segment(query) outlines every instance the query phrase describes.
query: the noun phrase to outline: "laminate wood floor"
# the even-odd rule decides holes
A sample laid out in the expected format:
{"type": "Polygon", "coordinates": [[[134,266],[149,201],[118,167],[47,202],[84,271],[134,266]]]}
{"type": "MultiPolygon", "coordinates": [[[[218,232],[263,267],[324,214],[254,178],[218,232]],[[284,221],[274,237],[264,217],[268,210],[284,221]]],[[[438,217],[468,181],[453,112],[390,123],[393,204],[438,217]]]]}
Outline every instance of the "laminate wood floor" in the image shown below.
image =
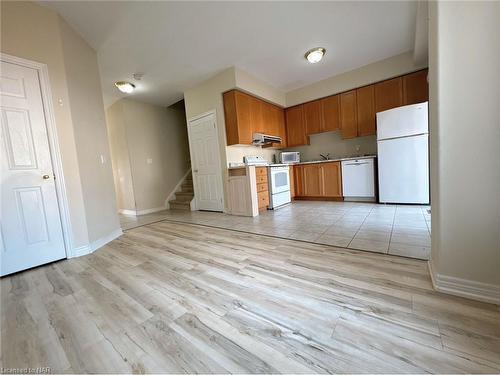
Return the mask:
{"type": "Polygon", "coordinates": [[[127,231],[123,236],[88,256],[59,262],[1,279],[1,368],[50,367],[53,372],[127,373],[131,372],[198,373],[500,373],[500,310],[498,306],[441,294],[433,291],[425,262],[380,254],[376,254],[187,224],[160,222],[127,231]]]}

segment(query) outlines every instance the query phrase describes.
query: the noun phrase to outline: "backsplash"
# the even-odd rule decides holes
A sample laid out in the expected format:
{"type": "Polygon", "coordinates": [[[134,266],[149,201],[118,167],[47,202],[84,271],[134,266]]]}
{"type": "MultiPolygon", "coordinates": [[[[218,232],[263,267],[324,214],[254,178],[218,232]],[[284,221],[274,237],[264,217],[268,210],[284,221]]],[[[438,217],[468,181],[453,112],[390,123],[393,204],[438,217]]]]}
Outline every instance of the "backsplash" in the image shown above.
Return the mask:
{"type": "Polygon", "coordinates": [[[377,153],[377,143],[375,135],[371,136],[359,137],[351,139],[342,139],[339,131],[316,134],[310,136],[310,145],[295,147],[286,149],[286,151],[299,151],[301,154],[301,161],[321,160],[320,153],[325,155],[329,153],[331,158],[346,157],[357,156],[361,154],[365,155],[369,154],[372,155],[377,153]],[[357,150],[357,146],[359,146],[359,151],[357,150]]]}
{"type": "Polygon", "coordinates": [[[226,146],[226,154],[228,163],[233,162],[243,162],[243,156],[261,156],[268,161],[271,162],[273,161],[273,155],[278,155],[279,150],[259,147],[248,145],[234,145],[230,146],[226,146]]]}

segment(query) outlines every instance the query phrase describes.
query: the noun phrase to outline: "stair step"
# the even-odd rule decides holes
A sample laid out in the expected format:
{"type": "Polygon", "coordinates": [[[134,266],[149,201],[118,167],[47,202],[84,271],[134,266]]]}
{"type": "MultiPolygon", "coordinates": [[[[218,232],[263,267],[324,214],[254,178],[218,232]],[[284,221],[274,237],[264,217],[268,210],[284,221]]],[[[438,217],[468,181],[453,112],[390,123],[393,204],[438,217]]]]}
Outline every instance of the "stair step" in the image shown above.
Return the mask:
{"type": "Polygon", "coordinates": [[[176,192],[175,195],[175,199],[181,201],[186,201],[190,202],[193,199],[194,195],[192,192],[186,192],[180,191],[182,192],[176,192]]]}
{"type": "Polygon", "coordinates": [[[188,201],[180,201],[176,199],[169,202],[170,209],[189,210],[190,210],[190,202],[188,201]]]}
{"type": "Polygon", "coordinates": [[[182,191],[186,191],[191,192],[193,191],[193,185],[182,185],[181,188],[182,191]]]}

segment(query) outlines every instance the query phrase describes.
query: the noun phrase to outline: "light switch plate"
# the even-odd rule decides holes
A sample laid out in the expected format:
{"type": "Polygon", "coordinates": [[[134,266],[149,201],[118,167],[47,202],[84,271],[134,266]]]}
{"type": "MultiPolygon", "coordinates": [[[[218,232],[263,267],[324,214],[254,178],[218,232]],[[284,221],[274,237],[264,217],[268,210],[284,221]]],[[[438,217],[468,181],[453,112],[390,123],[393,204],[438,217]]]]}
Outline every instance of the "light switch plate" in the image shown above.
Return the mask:
{"type": "Polygon", "coordinates": [[[152,164],[153,163],[153,159],[151,158],[149,158],[146,160],[147,164],[152,164]]]}

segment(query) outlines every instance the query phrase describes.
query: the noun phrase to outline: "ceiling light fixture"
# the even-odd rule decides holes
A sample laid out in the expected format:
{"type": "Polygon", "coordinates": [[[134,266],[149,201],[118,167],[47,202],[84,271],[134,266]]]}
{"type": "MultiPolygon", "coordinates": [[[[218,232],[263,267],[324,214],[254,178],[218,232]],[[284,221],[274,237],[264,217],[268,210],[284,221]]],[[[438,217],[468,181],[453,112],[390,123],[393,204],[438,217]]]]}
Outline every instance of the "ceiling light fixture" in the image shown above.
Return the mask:
{"type": "Polygon", "coordinates": [[[326,52],[326,49],[321,47],[317,47],[312,49],[311,49],[305,53],[305,57],[308,61],[310,63],[315,64],[313,63],[318,63],[323,57],[326,52]]]}
{"type": "Polygon", "coordinates": [[[129,82],[125,81],[117,81],[119,82],[115,82],[115,85],[121,92],[129,94],[133,92],[135,88],[135,85],[129,82]]]}

